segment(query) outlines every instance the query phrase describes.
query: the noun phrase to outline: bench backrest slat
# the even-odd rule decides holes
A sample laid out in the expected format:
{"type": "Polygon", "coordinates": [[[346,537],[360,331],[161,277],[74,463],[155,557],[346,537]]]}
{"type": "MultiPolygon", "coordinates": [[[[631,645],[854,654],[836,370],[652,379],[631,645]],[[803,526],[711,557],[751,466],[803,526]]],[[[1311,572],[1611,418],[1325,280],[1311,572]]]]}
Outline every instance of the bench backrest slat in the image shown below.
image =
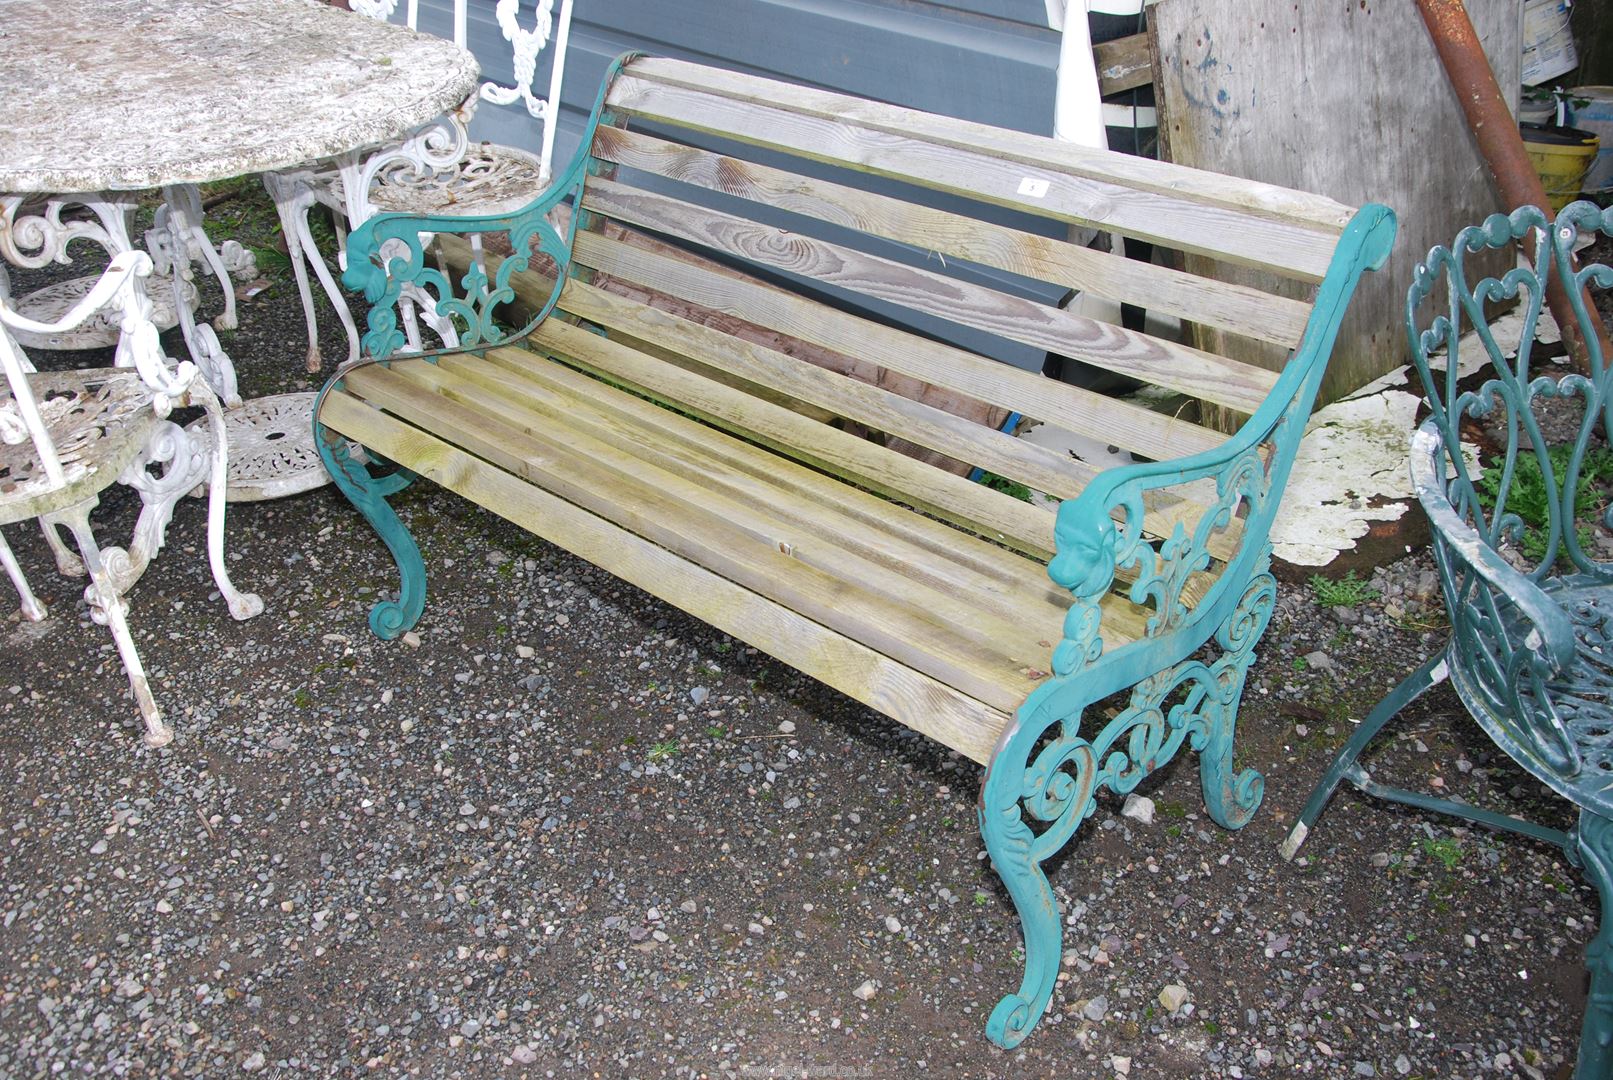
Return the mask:
{"type": "Polygon", "coordinates": [[[779,244],[781,231],[772,226],[689,204],[663,195],[596,179],[585,190],[584,207],[623,222],[696,243],[755,264],[850,290],[1100,366],[1108,370],[1246,412],[1257,409],[1276,380],[1276,373],[994,290],[955,278],[795,233],[779,244]]]}
{"type": "Polygon", "coordinates": [[[1182,251],[1237,263],[1314,283],[1326,273],[1338,231],[1303,226],[1248,211],[1071,174],[1046,161],[1006,160],[987,149],[927,142],[860,125],[854,117],[824,118],[773,108],[767,99],[746,101],[644,81],[624,73],[613,87],[607,102],[619,112],[885,177],[1060,221],[1106,229],[1182,251]]]}
{"type": "Polygon", "coordinates": [[[1059,239],[1024,232],[979,219],[770,167],[625,129],[604,127],[597,132],[595,154],[603,160],[924,248],[947,258],[962,259],[1121,302],[1146,295],[1150,309],[1290,349],[1300,341],[1310,309],[1305,303],[1248,287],[1202,278],[1158,264],[1120,258],[1059,239]]]}
{"type": "MultiPolygon", "coordinates": [[[[1209,450],[1223,440],[1219,434],[1164,414],[1025,371],[850,313],[821,305],[764,283],[720,276],[699,265],[671,258],[593,233],[581,233],[576,240],[577,257],[589,265],[607,265],[613,275],[678,294],[683,299],[796,337],[832,351],[851,355],[933,385],[941,386],[1076,430],[1106,431],[1115,444],[1149,457],[1163,459],[1209,450]]],[[[568,308],[570,297],[562,297],[561,308],[568,308]]]]}
{"type": "Polygon", "coordinates": [[[869,129],[925,138],[937,144],[987,152],[1002,159],[1043,163],[1068,173],[1258,214],[1339,236],[1355,209],[1320,195],[1130,155],[1112,153],[1011,130],[811,88],[665,58],[645,57],[634,60],[631,74],[647,81],[692,89],[745,101],[760,98],[779,108],[814,117],[854,121],[869,129]]]}
{"type": "Polygon", "coordinates": [[[1037,445],[892,392],[795,359],[782,353],[581,283],[574,283],[566,300],[568,311],[619,334],[686,356],[697,357],[702,364],[878,430],[888,432],[932,450],[1016,479],[1060,499],[1073,497],[1099,472],[1096,468],[1037,445]]]}

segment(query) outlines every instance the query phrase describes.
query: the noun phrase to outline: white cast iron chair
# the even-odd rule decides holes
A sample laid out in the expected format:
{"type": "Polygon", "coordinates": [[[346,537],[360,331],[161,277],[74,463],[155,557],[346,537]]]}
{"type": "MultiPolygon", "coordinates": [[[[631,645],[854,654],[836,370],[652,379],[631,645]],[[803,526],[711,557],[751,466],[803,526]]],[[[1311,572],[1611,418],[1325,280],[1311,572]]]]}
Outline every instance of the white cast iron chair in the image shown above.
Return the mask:
{"type": "MultiPolygon", "coordinates": [[[[537,0],[533,29],[519,25],[519,0],[498,0],[494,13],[503,37],[513,48],[514,87],[488,82],[453,112],[416,131],[407,140],[369,154],[352,153],[316,169],[265,174],[265,185],[275,201],[304,308],[309,341],[306,366],[311,373],[321,369],[316,317],[304,261],[312,267],[347,332],[350,362],[358,360],[361,342],[353,318],[311,234],[308,215],[315,203],[329,208],[335,220],[340,264],[345,268],[345,232],[379,212],[450,215],[497,214],[517,210],[535,200],[547,186],[552,173],[552,157],[573,0],[537,0]],[[504,106],[520,102],[541,126],[541,148],[537,154],[507,145],[469,142],[466,129],[480,99],[504,106]],[[553,41],[553,60],[547,99],[534,95],[533,86],[540,52],[553,41]]],[[[437,317],[429,296],[406,296],[402,307],[410,349],[421,349],[414,309],[448,345],[458,344],[450,321],[437,317]]],[[[394,18],[400,0],[348,0],[353,12],[383,21],[394,18]]],[[[453,41],[463,49],[467,43],[467,0],[455,0],[453,41]]],[[[405,20],[410,29],[418,29],[418,0],[405,0],[405,20]]]]}
{"type": "MultiPolygon", "coordinates": [[[[176,500],[205,479],[211,481],[207,546],[214,580],[236,619],[248,619],[264,609],[260,597],[239,592],[229,580],[223,556],[226,453],[213,454],[166,417],[174,405],[199,405],[205,409],[215,435],[213,445],[224,447],[222,407],[190,361],[174,366],[163,354],[141,279],[151,273],[152,261],[143,251],[121,253],[82,300],[56,322],[44,323],[16,314],[0,294],[0,362],[6,381],[0,401],[0,526],[38,518],[50,533],[64,526],[74,538],[91,582],[84,593],[94,621],[108,627],[115,641],[145,726],[146,744],[162,746],[174,737],[154,700],[126,620],[125,592],[138,580],[163,543],[176,500]],[[12,334],[56,334],[81,325],[110,303],[122,314],[117,367],[46,373],[34,371],[12,334]],[[102,491],[118,481],[140,492],[143,505],[129,549],[98,546],[88,519],[102,491]]],[[[0,561],[19,594],[24,617],[37,621],[47,617],[1,535],[0,561]]]]}

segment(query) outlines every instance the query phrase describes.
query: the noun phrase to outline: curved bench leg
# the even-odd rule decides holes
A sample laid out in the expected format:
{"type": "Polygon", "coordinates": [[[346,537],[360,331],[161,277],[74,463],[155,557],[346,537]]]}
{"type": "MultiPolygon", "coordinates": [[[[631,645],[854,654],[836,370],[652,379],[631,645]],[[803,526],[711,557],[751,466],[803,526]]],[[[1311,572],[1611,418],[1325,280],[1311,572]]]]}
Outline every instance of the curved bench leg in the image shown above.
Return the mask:
{"type": "MultiPolygon", "coordinates": [[[[1062,846],[1062,840],[1043,851],[1042,838],[1060,832],[1064,841],[1092,811],[1096,768],[1089,744],[1079,738],[1080,715],[1064,722],[1060,737],[1031,762],[1030,754],[1048,725],[1016,726],[994,756],[984,780],[978,814],[981,831],[993,866],[1010,893],[1022,925],[1026,967],[1018,992],[1003,997],[987,1019],[987,1037],[999,1046],[1011,1050],[1025,1038],[1043,1015],[1055,985],[1062,954],[1062,930],[1055,898],[1040,862],[1062,846]],[[1048,773],[1067,779],[1057,763],[1044,770],[1049,750],[1066,745],[1079,780],[1055,795],[1047,790],[1048,773]],[[1031,828],[1021,802],[1059,800],[1054,824],[1039,837],[1031,828]]],[[[1047,813],[1050,807],[1043,804],[1033,816],[1047,813]]]]}
{"type": "Polygon", "coordinates": [[[1354,782],[1361,774],[1356,761],[1385,725],[1429,689],[1448,678],[1447,649],[1442,649],[1414,671],[1379,702],[1336,756],[1312,793],[1293,828],[1279,849],[1283,859],[1292,860],[1343,779],[1349,778],[1354,782]]]}
{"type": "Polygon", "coordinates": [[[1254,575],[1235,609],[1217,631],[1217,642],[1226,653],[1214,665],[1219,691],[1217,701],[1204,707],[1207,721],[1203,735],[1194,738],[1193,746],[1199,753],[1201,787],[1209,816],[1223,827],[1234,831],[1246,825],[1262,802],[1264,778],[1252,767],[1238,772],[1234,766],[1234,746],[1237,715],[1247,675],[1255,657],[1254,650],[1270,620],[1276,597],[1276,581],[1267,571],[1254,575]]]}
{"type": "MultiPolygon", "coordinates": [[[[992,758],[982,789],[979,824],[993,863],[1013,898],[1024,928],[1025,971],[1019,991],[1001,999],[986,1025],[989,1039],[1006,1048],[1017,1046],[1042,1017],[1055,985],[1062,956],[1062,935],[1056,901],[1040,864],[1060,850],[1093,812],[1098,790],[1129,793],[1148,775],[1167,764],[1185,744],[1200,752],[1201,779],[1209,813],[1221,825],[1236,830],[1248,821],[1261,802],[1264,781],[1256,770],[1234,771],[1232,748],[1237,708],[1255,645],[1266,628],[1275,602],[1275,581],[1261,566],[1215,637],[1224,654],[1209,665],[1192,657],[1140,679],[1131,689],[1128,706],[1089,737],[1082,737],[1081,722],[1091,703],[1080,701],[1075,690],[1059,701],[1057,684],[1047,686],[1022,709],[992,758]]],[[[1066,687],[1077,687],[1085,671],[1062,679],[1066,687]]]]}
{"type": "Polygon", "coordinates": [[[426,593],[425,567],[418,548],[410,533],[385,500],[408,484],[414,474],[403,472],[380,478],[373,476],[365,465],[351,458],[345,438],[328,430],[318,420],[316,403],[315,441],[322,459],[336,486],[367,519],[386,545],[397,565],[400,575],[400,592],[398,601],[380,601],[371,608],[369,622],[372,632],[383,640],[395,639],[415,625],[423,611],[426,593]]]}
{"type": "Polygon", "coordinates": [[[1582,1034],[1575,1080],[1596,1080],[1613,1074],[1613,820],[1582,809],[1574,838],[1575,852],[1587,876],[1597,888],[1601,903],[1601,915],[1598,934],[1586,947],[1586,963],[1590,973],[1590,988],[1582,1028],[1582,1034]]]}

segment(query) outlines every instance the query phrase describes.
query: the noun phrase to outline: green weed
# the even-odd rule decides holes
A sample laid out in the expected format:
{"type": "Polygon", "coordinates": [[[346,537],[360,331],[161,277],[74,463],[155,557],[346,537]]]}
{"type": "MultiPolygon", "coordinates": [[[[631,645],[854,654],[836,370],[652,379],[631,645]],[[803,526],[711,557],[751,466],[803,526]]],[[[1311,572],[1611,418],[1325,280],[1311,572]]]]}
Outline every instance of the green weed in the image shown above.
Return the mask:
{"type": "MultiPolygon", "coordinates": [[[[1548,479],[1543,473],[1538,455],[1524,448],[1518,453],[1505,507],[1506,512],[1517,514],[1526,527],[1519,541],[1520,548],[1528,558],[1537,562],[1544,558],[1550,520],[1550,504],[1557,497],[1573,454],[1571,443],[1547,448],[1552,478],[1548,479]]],[[[1577,523],[1595,516],[1606,503],[1601,487],[1613,482],[1613,449],[1599,448],[1587,451],[1580,464],[1574,503],[1574,516],[1577,523]]],[[[1475,484],[1476,493],[1485,511],[1493,515],[1500,492],[1503,469],[1491,467],[1475,484]]],[[[1593,529],[1576,523],[1576,532],[1582,548],[1590,545],[1594,538],[1593,529]]]]}
{"type": "Polygon", "coordinates": [[[651,762],[658,762],[670,759],[678,753],[678,745],[675,740],[655,744],[649,749],[648,757],[651,762]]]}
{"type": "Polygon", "coordinates": [[[1424,853],[1439,862],[1447,872],[1454,870],[1463,859],[1463,852],[1459,843],[1451,838],[1423,840],[1421,846],[1424,853]]]}
{"type": "Polygon", "coordinates": [[[1380,593],[1366,582],[1359,579],[1352,569],[1338,580],[1331,580],[1320,575],[1312,575],[1309,584],[1313,594],[1319,604],[1325,607],[1357,607],[1378,597],[1380,593]]]}

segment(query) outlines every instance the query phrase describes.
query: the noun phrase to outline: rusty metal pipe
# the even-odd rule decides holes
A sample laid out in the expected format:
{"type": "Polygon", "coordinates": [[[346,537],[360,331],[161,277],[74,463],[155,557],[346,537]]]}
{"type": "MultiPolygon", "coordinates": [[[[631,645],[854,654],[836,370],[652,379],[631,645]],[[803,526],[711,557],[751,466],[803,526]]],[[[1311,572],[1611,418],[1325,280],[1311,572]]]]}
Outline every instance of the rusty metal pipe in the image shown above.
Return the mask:
{"type": "MultiPolygon", "coordinates": [[[[1462,0],[1417,0],[1417,5],[1505,206],[1537,205],[1549,218],[1552,210],[1542,183],[1527,153],[1515,120],[1508,107],[1462,0]]],[[[1563,284],[1554,273],[1547,289],[1547,302],[1577,371],[1588,375],[1588,353],[1563,284]]],[[[1593,334],[1601,341],[1603,358],[1613,357],[1594,304],[1585,297],[1593,334]]],[[[1526,251],[1533,259],[1534,237],[1525,238],[1526,251]]]]}

